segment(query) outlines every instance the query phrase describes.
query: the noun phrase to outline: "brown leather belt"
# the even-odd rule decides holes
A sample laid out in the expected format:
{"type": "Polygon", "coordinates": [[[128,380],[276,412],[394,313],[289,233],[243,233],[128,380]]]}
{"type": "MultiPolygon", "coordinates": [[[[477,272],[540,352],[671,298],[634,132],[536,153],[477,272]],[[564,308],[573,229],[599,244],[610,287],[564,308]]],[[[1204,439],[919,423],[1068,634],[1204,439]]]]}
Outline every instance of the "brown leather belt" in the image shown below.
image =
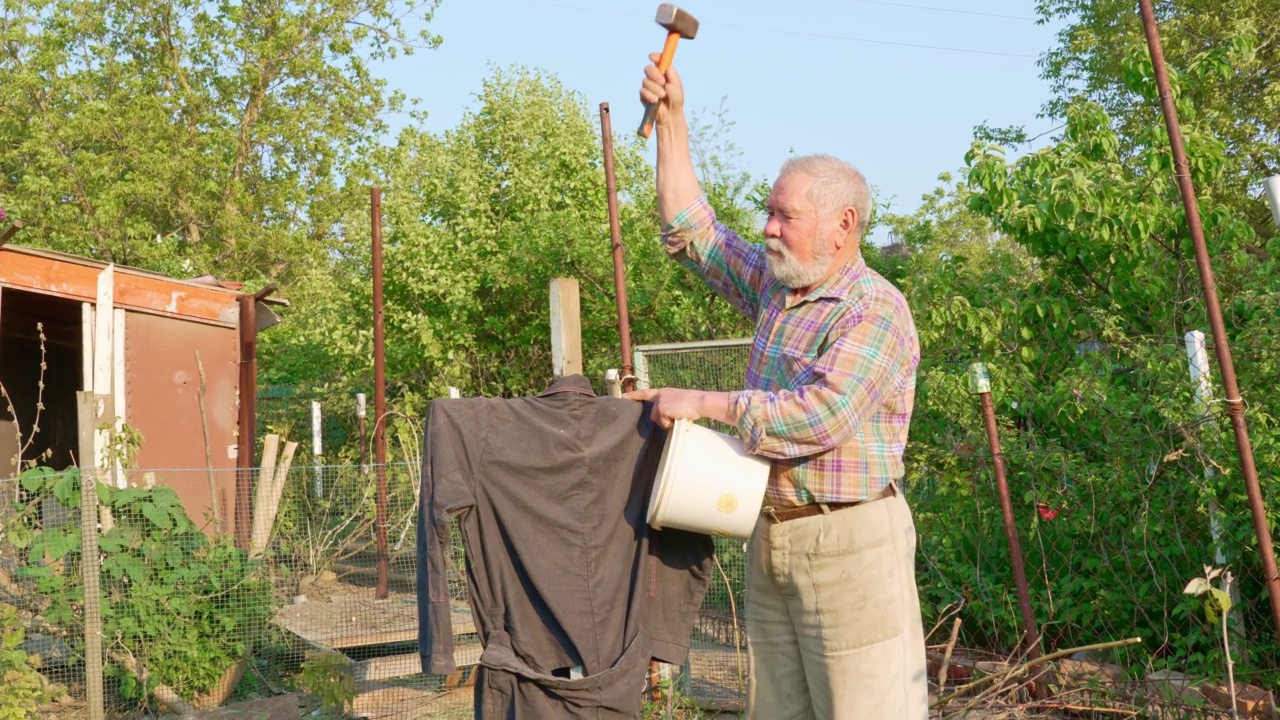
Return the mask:
{"type": "Polygon", "coordinates": [[[801,506],[777,508],[767,506],[762,509],[762,515],[772,522],[777,523],[823,514],[825,505],[826,512],[833,512],[865,504],[890,497],[897,493],[896,484],[890,484],[881,492],[866,500],[843,503],[814,503],[801,506]]]}

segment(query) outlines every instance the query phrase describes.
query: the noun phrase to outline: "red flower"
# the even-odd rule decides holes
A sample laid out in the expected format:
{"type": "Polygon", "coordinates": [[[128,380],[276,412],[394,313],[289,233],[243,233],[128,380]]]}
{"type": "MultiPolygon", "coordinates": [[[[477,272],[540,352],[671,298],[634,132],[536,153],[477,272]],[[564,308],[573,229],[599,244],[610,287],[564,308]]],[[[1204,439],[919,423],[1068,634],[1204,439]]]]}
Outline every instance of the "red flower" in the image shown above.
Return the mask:
{"type": "Polygon", "coordinates": [[[1059,510],[1055,508],[1051,508],[1047,503],[1041,502],[1037,502],[1037,510],[1042,519],[1046,521],[1052,521],[1058,514],[1059,510]]]}

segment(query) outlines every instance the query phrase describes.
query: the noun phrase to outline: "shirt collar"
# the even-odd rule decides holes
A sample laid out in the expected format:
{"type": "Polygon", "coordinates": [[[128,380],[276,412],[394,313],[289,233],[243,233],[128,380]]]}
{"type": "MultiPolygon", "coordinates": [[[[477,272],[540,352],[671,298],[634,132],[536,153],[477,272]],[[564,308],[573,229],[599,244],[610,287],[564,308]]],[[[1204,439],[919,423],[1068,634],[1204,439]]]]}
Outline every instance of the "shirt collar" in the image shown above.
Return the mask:
{"type": "Polygon", "coordinates": [[[557,380],[537,397],[544,397],[564,393],[576,393],[596,397],[590,381],[585,376],[578,374],[564,376],[557,380]]]}
{"type": "Polygon", "coordinates": [[[802,297],[795,299],[787,289],[786,307],[792,307],[804,303],[824,299],[833,299],[837,301],[842,301],[850,297],[856,284],[868,270],[863,256],[859,253],[835,272],[821,284],[802,297]]]}

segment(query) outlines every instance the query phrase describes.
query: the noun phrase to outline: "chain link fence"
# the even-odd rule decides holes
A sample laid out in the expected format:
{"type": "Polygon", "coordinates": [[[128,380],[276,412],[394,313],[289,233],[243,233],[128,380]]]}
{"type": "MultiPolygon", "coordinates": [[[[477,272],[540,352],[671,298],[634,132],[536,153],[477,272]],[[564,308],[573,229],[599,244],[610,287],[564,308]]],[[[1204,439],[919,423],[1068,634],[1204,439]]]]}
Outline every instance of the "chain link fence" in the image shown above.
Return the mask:
{"type": "MultiPolygon", "coordinates": [[[[1221,405],[1198,396],[1190,374],[1186,339],[1141,337],[1019,350],[1018,361],[997,354],[989,364],[997,423],[1037,631],[1044,653],[1061,653],[1084,678],[1045,677],[1063,702],[1089,706],[1099,695],[1167,717],[1220,717],[1227,671],[1220,628],[1206,619],[1203,600],[1183,594],[1189,581],[1206,574],[1206,566],[1229,567],[1235,575],[1228,626],[1236,677],[1253,708],[1264,706],[1280,670],[1280,658],[1243,486],[1235,472],[1234,450],[1221,405]]],[[[977,667],[1003,667],[1026,659],[1014,575],[979,399],[969,388],[964,338],[956,338],[954,352],[935,353],[921,362],[904,485],[919,534],[918,580],[930,645],[931,675],[939,671],[952,624],[958,628],[950,671],[952,678],[968,678],[977,667]]],[[[745,339],[639,347],[634,363],[641,386],[731,390],[741,387],[751,345],[745,339]]],[[[735,636],[702,630],[725,625],[726,593],[709,593],[700,622],[701,635],[723,650],[743,648],[742,546],[724,543],[719,558],[736,596],[735,636]]],[[[726,700],[737,665],[727,652],[686,669],[694,698],[726,700]]],[[[1279,350],[1240,347],[1237,357],[1256,383],[1280,382],[1279,350]]],[[[1260,407],[1250,411],[1260,467],[1274,467],[1276,436],[1260,407]]],[[[1272,508],[1277,475],[1264,471],[1264,502],[1272,508]]]]}

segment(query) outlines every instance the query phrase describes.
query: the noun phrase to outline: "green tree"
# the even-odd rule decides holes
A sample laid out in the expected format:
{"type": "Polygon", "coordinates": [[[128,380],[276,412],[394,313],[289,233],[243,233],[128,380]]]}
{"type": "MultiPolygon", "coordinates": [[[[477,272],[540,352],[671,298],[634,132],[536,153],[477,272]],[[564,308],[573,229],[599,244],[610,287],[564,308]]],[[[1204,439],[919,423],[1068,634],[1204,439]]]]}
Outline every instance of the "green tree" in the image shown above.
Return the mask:
{"type": "Polygon", "coordinates": [[[0,189],[0,205],[27,224],[22,242],[187,276],[208,272],[253,281],[264,277],[285,281],[326,258],[343,160],[371,145],[384,129],[383,115],[401,109],[404,99],[371,74],[369,62],[434,46],[439,40],[425,31],[409,31],[405,23],[428,22],[438,0],[406,4],[395,0],[313,0],[243,4],[202,0],[145,0],[141,3],[4,0],[0,26],[0,189]]]}
{"type": "MultiPolygon", "coordinates": [[[[1222,143],[1230,169],[1216,184],[1223,201],[1263,235],[1272,235],[1270,215],[1257,202],[1257,183],[1280,170],[1280,90],[1271,79],[1280,69],[1280,3],[1275,0],[1183,0],[1155,3],[1163,48],[1175,80],[1182,79],[1178,91],[1184,113],[1194,112],[1222,143]]],[[[1058,44],[1044,55],[1042,69],[1055,94],[1044,109],[1050,116],[1063,119],[1077,100],[1095,101],[1116,124],[1122,143],[1139,136],[1151,123],[1154,90],[1143,32],[1136,4],[1119,0],[1038,0],[1038,11],[1046,21],[1065,23],[1058,36],[1058,44]]]]}
{"type": "MultiPolygon", "coordinates": [[[[1276,649],[1269,622],[1242,483],[1229,469],[1205,481],[1205,465],[1234,456],[1228,437],[1197,425],[1200,412],[1191,397],[1180,339],[1186,331],[1208,329],[1201,288],[1147,59],[1130,54],[1107,87],[1135,100],[1114,117],[1103,106],[1109,97],[1065,99],[1058,107],[1065,122],[1060,138],[1047,147],[1010,162],[1001,148],[980,139],[967,155],[968,206],[1027,253],[1041,282],[1024,290],[992,289],[1016,310],[1016,323],[1002,329],[1012,353],[995,363],[1007,403],[999,406],[1006,449],[1022,455],[1009,480],[1027,505],[1047,496],[1068,509],[1060,520],[1038,522],[1028,547],[1028,567],[1043,567],[1033,586],[1048,637],[1079,641],[1120,627],[1148,638],[1149,655],[1127,656],[1132,664],[1194,666],[1213,673],[1215,642],[1174,602],[1181,574],[1192,573],[1214,553],[1208,533],[1211,500],[1221,505],[1222,546],[1233,566],[1244,568],[1245,631],[1253,643],[1253,667],[1273,668],[1276,649]],[[1140,554],[1160,562],[1137,563],[1126,548],[1145,548],[1140,554]],[[1147,609],[1152,599],[1169,609],[1159,615],[1147,609]],[[1087,504],[1078,518],[1070,509],[1074,503],[1087,504]]],[[[1278,385],[1273,319],[1277,303],[1276,238],[1262,235],[1251,215],[1258,202],[1242,192],[1244,146],[1236,145],[1220,116],[1196,105],[1249,49],[1248,41],[1214,44],[1182,57],[1184,71],[1175,75],[1175,88],[1207,240],[1242,383],[1251,399],[1248,415],[1260,466],[1276,461],[1276,425],[1265,409],[1278,385]]],[[[975,550],[952,537],[953,557],[973,558],[975,550]]]]}
{"type": "MultiPolygon", "coordinates": [[[[306,298],[310,320],[266,340],[273,357],[305,358],[277,380],[368,386],[371,343],[368,187],[376,181],[383,187],[388,373],[406,410],[420,411],[426,398],[441,396],[450,384],[469,394],[508,396],[541,391],[551,380],[547,286],[554,276],[580,280],[586,373],[594,379],[621,363],[599,124],[595,112],[551,75],[521,68],[496,69],[477,95],[475,106],[454,129],[435,135],[414,124],[400,133],[394,144],[377,150],[347,181],[343,204],[345,215],[332,269],[311,274],[294,295],[306,298]]],[[[633,343],[657,342],[743,335],[750,324],[667,257],[659,243],[652,172],[635,142],[618,138],[615,156],[633,343]]],[[[703,132],[704,173],[709,196],[728,220],[751,232],[750,179],[734,171],[724,155],[732,149],[714,140],[722,136],[724,117],[703,132]]]]}

